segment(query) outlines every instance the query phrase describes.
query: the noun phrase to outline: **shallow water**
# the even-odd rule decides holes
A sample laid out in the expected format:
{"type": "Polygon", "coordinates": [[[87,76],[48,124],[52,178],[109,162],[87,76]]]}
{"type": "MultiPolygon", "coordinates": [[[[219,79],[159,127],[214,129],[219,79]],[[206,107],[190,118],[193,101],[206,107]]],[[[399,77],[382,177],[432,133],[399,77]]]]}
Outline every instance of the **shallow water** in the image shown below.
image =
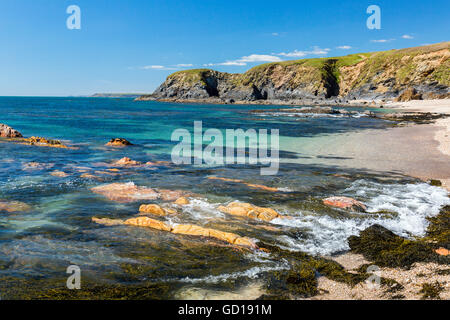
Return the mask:
{"type": "MultiPolygon", "coordinates": [[[[125,219],[136,215],[141,202],[117,203],[91,192],[90,188],[106,183],[128,182],[153,188],[191,191],[195,196],[190,205],[183,207],[181,214],[171,218],[169,223],[192,223],[235,233],[290,249],[317,255],[335,254],[348,249],[346,239],[376,222],[401,235],[410,237],[423,235],[427,225],[426,217],[436,215],[442,206],[450,203],[447,192],[409,177],[383,173],[370,173],[327,164],[319,160],[326,156],[320,146],[333,135],[368,129],[382,129],[390,126],[388,122],[358,115],[350,117],[294,117],[276,113],[258,115],[248,112],[254,109],[273,109],[273,106],[205,105],[135,102],[130,99],[84,98],[0,98],[0,123],[5,123],[20,131],[25,136],[41,136],[66,141],[78,149],[72,150],[43,148],[4,142],[0,144],[0,201],[21,201],[31,206],[28,212],[0,212],[0,277],[30,281],[59,279],[58,285],[65,286],[66,268],[74,264],[81,268],[83,277],[91,282],[113,284],[172,283],[166,297],[175,297],[178,289],[192,285],[202,288],[235,290],[239,283],[230,280],[243,281],[257,280],[267,271],[287,268],[285,261],[275,261],[266,253],[239,250],[219,241],[172,234],[149,229],[124,226],[105,227],[91,222],[92,216],[125,219]],[[204,129],[280,129],[280,168],[277,176],[261,176],[259,167],[250,165],[208,166],[172,165],[153,168],[127,168],[114,175],[100,174],[103,182],[81,178],[83,172],[93,173],[108,169],[108,163],[126,156],[139,161],[170,161],[170,152],[175,143],[170,140],[172,131],[178,128],[193,129],[193,122],[202,120],[204,129]],[[232,217],[218,211],[217,206],[236,200],[273,208],[293,219],[277,219],[269,223],[232,217]],[[368,213],[349,213],[328,208],[321,203],[321,198],[343,194],[367,203],[368,213]],[[249,187],[243,184],[206,179],[209,176],[225,177],[278,188],[280,192],[270,192],[249,187]],[[136,145],[126,148],[108,148],[103,145],[113,137],[126,138],[136,145]],[[41,170],[24,170],[23,166],[30,162],[45,163],[48,167],[41,170]],[[64,178],[50,176],[55,169],[70,174],[64,178]]],[[[7,287],[0,286],[2,298],[13,298],[7,287]]]]}

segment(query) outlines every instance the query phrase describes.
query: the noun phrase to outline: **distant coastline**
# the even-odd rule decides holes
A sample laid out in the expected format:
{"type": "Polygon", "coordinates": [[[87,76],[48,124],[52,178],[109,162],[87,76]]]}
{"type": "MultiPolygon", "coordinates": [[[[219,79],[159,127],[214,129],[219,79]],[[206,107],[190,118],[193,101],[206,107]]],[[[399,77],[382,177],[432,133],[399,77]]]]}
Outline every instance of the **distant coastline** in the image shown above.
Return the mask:
{"type": "Polygon", "coordinates": [[[92,95],[89,97],[102,98],[137,98],[143,95],[144,94],[134,93],[96,93],[92,95]]]}

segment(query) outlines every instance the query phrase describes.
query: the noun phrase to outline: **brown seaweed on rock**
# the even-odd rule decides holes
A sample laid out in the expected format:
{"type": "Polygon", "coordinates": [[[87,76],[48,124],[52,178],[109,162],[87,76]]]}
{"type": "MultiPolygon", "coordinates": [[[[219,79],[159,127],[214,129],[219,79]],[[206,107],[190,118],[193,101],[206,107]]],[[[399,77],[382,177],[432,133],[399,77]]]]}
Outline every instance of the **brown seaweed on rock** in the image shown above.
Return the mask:
{"type": "Polygon", "coordinates": [[[362,254],[368,260],[372,261],[377,265],[381,267],[395,267],[410,268],[415,262],[426,262],[449,263],[448,258],[440,256],[435,252],[433,245],[421,239],[417,240],[409,240],[399,236],[387,229],[379,225],[373,225],[360,233],[360,236],[352,236],[347,239],[352,252],[362,254]]]}

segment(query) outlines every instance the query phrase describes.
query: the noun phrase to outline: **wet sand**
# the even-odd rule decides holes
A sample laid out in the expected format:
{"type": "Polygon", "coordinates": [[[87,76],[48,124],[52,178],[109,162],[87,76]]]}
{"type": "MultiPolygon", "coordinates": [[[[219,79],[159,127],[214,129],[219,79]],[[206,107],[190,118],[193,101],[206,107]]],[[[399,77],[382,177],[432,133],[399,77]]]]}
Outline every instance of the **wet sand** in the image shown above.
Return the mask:
{"type": "MultiPolygon", "coordinates": [[[[319,163],[330,166],[358,169],[368,172],[398,174],[416,177],[425,181],[432,179],[440,180],[446,189],[450,190],[450,118],[440,119],[432,124],[410,124],[403,126],[398,126],[383,130],[373,129],[327,136],[320,140],[309,143],[307,139],[301,144],[293,145],[291,151],[297,152],[310,157],[301,159],[301,163],[319,163]]],[[[440,112],[450,114],[450,100],[435,100],[406,103],[401,107],[400,111],[440,112]]],[[[295,160],[288,162],[300,162],[295,160]]]]}

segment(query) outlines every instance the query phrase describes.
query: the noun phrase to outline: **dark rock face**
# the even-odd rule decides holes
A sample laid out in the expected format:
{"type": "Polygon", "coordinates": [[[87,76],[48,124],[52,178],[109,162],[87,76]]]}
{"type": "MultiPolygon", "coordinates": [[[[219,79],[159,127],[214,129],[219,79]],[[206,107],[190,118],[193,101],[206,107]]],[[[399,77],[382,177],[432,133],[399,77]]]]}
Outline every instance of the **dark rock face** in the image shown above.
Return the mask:
{"type": "Polygon", "coordinates": [[[4,124],[0,124],[0,137],[7,138],[21,138],[23,137],[21,133],[14,129],[4,124]]]}

